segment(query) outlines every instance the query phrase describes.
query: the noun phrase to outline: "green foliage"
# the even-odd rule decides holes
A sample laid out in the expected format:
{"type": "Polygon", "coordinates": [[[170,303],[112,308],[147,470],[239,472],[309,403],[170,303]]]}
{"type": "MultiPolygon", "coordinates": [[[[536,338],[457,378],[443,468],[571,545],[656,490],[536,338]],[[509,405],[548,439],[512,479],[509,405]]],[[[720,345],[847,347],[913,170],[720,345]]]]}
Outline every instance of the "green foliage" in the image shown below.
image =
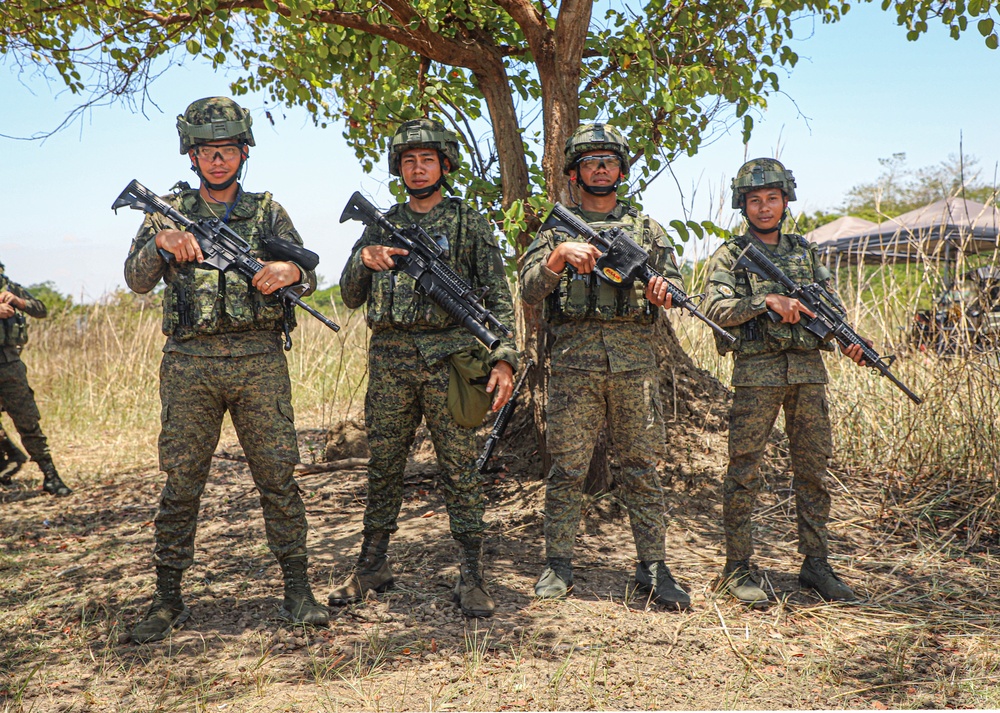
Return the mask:
{"type": "Polygon", "coordinates": [[[797,215],[792,214],[792,228],[793,232],[802,235],[818,228],[835,220],[842,216],[836,212],[827,212],[822,210],[818,210],[811,214],[801,213],[797,215]]]}
{"type": "Polygon", "coordinates": [[[29,293],[44,304],[50,317],[54,315],[67,310],[73,307],[73,300],[71,295],[64,295],[58,291],[54,282],[47,281],[42,283],[33,285],[26,287],[29,293]]]}
{"type": "MultiPolygon", "coordinates": [[[[159,71],[188,54],[235,72],[231,90],[238,96],[259,89],[278,105],[305,107],[320,126],[337,123],[367,170],[383,160],[387,137],[400,121],[423,115],[436,115],[461,134],[465,157],[455,182],[511,230],[535,224],[538,202],[511,211],[513,204],[543,194],[552,199],[562,188],[558,154],[576,119],[610,119],[627,130],[633,151],[631,189],[641,192],[676,155],[695,154],[706,138],[736,122],[748,137],[756,115],[779,88],[781,74],[794,68],[799,58],[789,45],[802,18],[834,23],[851,8],[848,0],[650,0],[606,6],[602,17],[592,17],[593,0],[557,4],[477,0],[411,0],[386,4],[362,0],[201,0],[90,0],[55,4],[29,0],[2,4],[0,55],[21,66],[34,65],[57,74],[74,94],[92,93],[89,101],[124,100],[142,94],[159,71]]],[[[997,46],[994,1],[883,0],[882,9],[893,12],[912,40],[929,30],[929,22],[937,18],[957,38],[973,20],[988,46],[997,46]]],[[[699,232],[697,225],[687,224],[678,236],[699,232]]]]}
{"type": "Polygon", "coordinates": [[[340,293],[340,287],[339,284],[317,290],[313,293],[303,298],[303,302],[323,313],[331,317],[335,311],[346,309],[343,304],[340,293]]]}

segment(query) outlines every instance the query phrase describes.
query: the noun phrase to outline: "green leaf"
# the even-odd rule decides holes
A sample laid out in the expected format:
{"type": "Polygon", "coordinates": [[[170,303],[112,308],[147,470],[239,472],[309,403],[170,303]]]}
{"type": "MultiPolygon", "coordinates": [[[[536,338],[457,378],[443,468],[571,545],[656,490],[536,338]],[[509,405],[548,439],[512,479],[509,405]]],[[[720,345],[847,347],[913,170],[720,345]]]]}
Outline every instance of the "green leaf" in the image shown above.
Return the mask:
{"type": "Polygon", "coordinates": [[[977,23],[977,28],[983,37],[988,37],[992,33],[994,26],[994,20],[988,17],[981,20],[977,23]]]}
{"type": "Polygon", "coordinates": [[[196,55],[201,51],[201,45],[196,39],[192,38],[185,43],[185,47],[189,54],[196,55]]]}

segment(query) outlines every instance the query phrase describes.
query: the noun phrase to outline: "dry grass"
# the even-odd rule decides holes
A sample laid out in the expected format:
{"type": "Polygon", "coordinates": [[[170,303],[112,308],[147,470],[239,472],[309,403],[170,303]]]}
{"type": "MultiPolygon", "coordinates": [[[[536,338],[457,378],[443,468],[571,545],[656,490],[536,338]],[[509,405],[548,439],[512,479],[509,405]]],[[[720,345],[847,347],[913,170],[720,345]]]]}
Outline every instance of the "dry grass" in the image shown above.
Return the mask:
{"type": "MultiPolygon", "coordinates": [[[[694,609],[682,615],[648,608],[627,589],[632,547],[627,522],[595,516],[614,507],[598,502],[581,531],[575,596],[563,602],[535,602],[528,596],[541,558],[543,490],[537,472],[499,478],[488,487],[493,531],[487,551],[498,613],[491,621],[465,621],[449,599],[456,564],[431,461],[411,465],[400,533],[392,545],[400,588],[384,597],[337,611],[328,631],[305,632],[284,628],[276,618],[281,576],[264,544],[263,527],[244,464],[219,460],[203,500],[197,560],[184,581],[193,621],[163,644],[135,648],[125,636],[150,600],[152,521],[161,477],[157,471],[159,315],[130,304],[93,306],[83,319],[62,317],[35,324],[26,358],[56,459],[79,494],[63,501],[33,496],[32,465],[0,508],[0,711],[253,711],[860,708],[998,707],[1000,580],[996,524],[998,368],[985,354],[955,359],[905,352],[894,371],[926,400],[917,408],[886,381],[833,357],[829,360],[837,449],[836,490],[831,528],[835,566],[867,600],[860,607],[827,606],[797,587],[793,507],[784,445],[776,442],[768,461],[768,486],[757,516],[760,564],[779,603],[764,611],[750,611],[712,593],[711,583],[722,567],[720,510],[716,490],[724,463],[725,434],[698,430],[671,436],[673,445],[701,455],[691,478],[668,492],[670,566],[693,593],[694,609]]],[[[340,314],[338,336],[304,317],[289,358],[297,416],[304,459],[318,459],[324,428],[361,408],[367,332],[360,314],[340,314]]],[[[365,491],[364,470],[302,477],[310,523],[313,581],[320,597],[341,577],[356,551],[365,491]]],[[[677,330],[696,362],[728,381],[729,360],[717,357],[707,329],[685,317],[677,330]]],[[[852,313],[880,348],[911,307],[879,312],[852,298],[852,313]]],[[[222,447],[238,450],[228,425],[222,447]]]]}

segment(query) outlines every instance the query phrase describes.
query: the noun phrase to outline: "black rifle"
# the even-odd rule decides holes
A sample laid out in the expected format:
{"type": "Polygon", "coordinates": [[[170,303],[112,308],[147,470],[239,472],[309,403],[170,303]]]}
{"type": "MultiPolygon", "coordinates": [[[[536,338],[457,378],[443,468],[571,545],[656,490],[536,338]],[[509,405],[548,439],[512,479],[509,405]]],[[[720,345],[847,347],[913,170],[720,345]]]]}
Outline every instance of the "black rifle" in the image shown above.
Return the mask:
{"type": "Polygon", "coordinates": [[[476,465],[481,474],[493,471],[486,468],[496,446],[503,436],[516,409],[519,396],[528,373],[535,363],[529,357],[523,367],[522,372],[508,402],[503,406],[497,415],[491,432],[487,439],[482,453],[477,460],[476,465]]]}
{"type": "MultiPolygon", "coordinates": [[[[653,278],[663,276],[649,265],[649,254],[618,226],[599,232],[560,203],[556,203],[540,230],[557,229],[576,237],[582,237],[599,249],[602,253],[596,264],[594,273],[601,279],[616,287],[623,288],[630,287],[636,278],[647,285],[653,278]]],[[[727,331],[711,320],[698,309],[693,300],[688,294],[668,281],[663,280],[674,306],[686,309],[732,345],[737,340],[727,331]]]]}
{"type": "MultiPolygon", "coordinates": [[[[742,267],[766,280],[780,284],[786,291],[787,296],[796,299],[816,315],[812,317],[800,312],[800,325],[823,341],[833,338],[843,347],[860,345],[865,365],[877,370],[901,390],[916,404],[922,403],[922,399],[901,382],[889,369],[896,357],[882,357],[844,320],[845,314],[837,305],[837,301],[820,285],[815,283],[803,286],[798,285],[786,275],[754,244],[747,242],[737,261],[737,267],[742,267]]],[[[782,322],[782,316],[768,307],[767,314],[773,322],[782,322]]]]}
{"type": "Polygon", "coordinates": [[[514,334],[496,318],[481,302],[488,288],[477,293],[444,262],[446,251],[420,225],[399,228],[357,191],[351,197],[340,218],[341,223],[351,220],[358,220],[369,226],[375,226],[387,233],[390,246],[405,249],[410,253],[406,256],[394,255],[395,269],[403,271],[413,277],[419,289],[492,351],[501,341],[490,329],[495,329],[510,339],[514,334]]]}
{"type": "MultiPolygon", "coordinates": [[[[210,268],[225,272],[232,269],[249,282],[264,266],[253,255],[249,244],[222,221],[217,218],[194,221],[186,217],[137,181],[133,179],[115,201],[112,207],[116,212],[118,208],[127,207],[150,214],[159,213],[191,233],[199,243],[204,259],[202,263],[195,263],[196,267],[210,268]]],[[[313,270],[320,260],[317,254],[287,240],[276,239],[263,241],[268,252],[278,260],[295,262],[307,270],[313,270]]],[[[291,304],[298,305],[335,332],[341,328],[324,315],[302,301],[301,296],[308,287],[300,284],[281,288],[275,292],[284,301],[287,312],[291,304]]],[[[284,320],[285,351],[289,350],[292,344],[287,319],[284,320]]],[[[173,255],[161,248],[157,251],[168,262],[173,261],[173,255]]]]}

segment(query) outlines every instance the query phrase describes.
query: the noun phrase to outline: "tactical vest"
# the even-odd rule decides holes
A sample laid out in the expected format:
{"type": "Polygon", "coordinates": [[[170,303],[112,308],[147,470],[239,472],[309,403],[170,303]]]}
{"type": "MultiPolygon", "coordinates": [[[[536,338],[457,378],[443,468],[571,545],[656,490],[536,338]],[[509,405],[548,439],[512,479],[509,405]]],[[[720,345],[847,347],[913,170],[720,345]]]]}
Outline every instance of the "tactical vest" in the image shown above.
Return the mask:
{"type": "MultiPolygon", "coordinates": [[[[625,321],[650,324],[656,320],[659,310],[645,299],[646,286],[637,279],[629,289],[615,287],[600,279],[593,273],[582,275],[567,267],[560,276],[559,284],[546,298],[544,311],[546,320],[557,324],[576,320],[625,321]]],[[[587,222],[596,232],[619,227],[644,249],[652,254],[668,247],[661,237],[655,235],[651,228],[650,218],[640,215],[634,208],[630,208],[616,221],[587,222]]],[[[553,231],[556,245],[571,240],[578,240],[558,231],[553,231]]]]}
{"type": "MultiPolygon", "coordinates": [[[[0,320],[0,330],[2,330],[0,346],[5,347],[23,347],[28,341],[28,324],[25,315],[19,311],[10,317],[0,320]]],[[[5,274],[0,273],[0,292],[9,291],[11,283],[5,274]]]]}
{"type": "MultiPolygon", "coordinates": [[[[288,310],[277,294],[264,295],[233,270],[223,273],[216,270],[195,267],[196,263],[173,263],[165,276],[166,285],[163,301],[163,334],[182,340],[194,336],[255,330],[266,331],[280,331],[285,318],[291,331],[296,325],[294,311],[288,310]]],[[[277,216],[272,211],[271,193],[242,193],[238,200],[255,202],[253,217],[229,221],[228,226],[250,244],[253,256],[260,261],[273,259],[263,247],[263,240],[273,237],[274,222],[277,216]]],[[[191,190],[166,198],[167,202],[189,217],[194,217],[199,208],[198,191],[191,190]]]]}
{"type": "MultiPolygon", "coordinates": [[[[734,350],[741,357],[789,350],[806,351],[818,349],[833,351],[832,345],[819,339],[800,324],[792,324],[772,321],[766,312],[743,324],[727,329],[737,340],[735,344],[731,344],[714,334],[718,352],[722,355],[734,350]]],[[[780,255],[771,250],[767,251],[769,258],[788,277],[798,285],[821,283],[833,275],[819,261],[815,246],[801,236],[787,235],[795,241],[795,250],[780,255]]],[[[733,289],[736,297],[741,299],[757,294],[785,294],[785,288],[778,283],[763,279],[743,268],[733,268],[732,271],[718,271],[709,277],[711,281],[727,285],[733,289]]],[[[746,243],[746,236],[738,236],[725,245],[731,254],[734,266],[746,243]]]]}
{"type": "MultiPolygon", "coordinates": [[[[380,324],[390,324],[403,327],[413,326],[423,329],[442,329],[455,325],[455,320],[433,301],[417,290],[416,280],[401,270],[382,270],[374,273],[367,303],[367,319],[369,326],[380,324]]],[[[465,244],[468,236],[468,209],[459,198],[449,197],[444,200],[444,215],[431,225],[421,224],[425,231],[440,243],[447,242],[448,259],[442,260],[457,274],[475,288],[478,284],[476,279],[474,246],[465,244]]],[[[408,227],[400,221],[406,216],[403,204],[396,204],[385,213],[388,219],[401,227],[408,227]]]]}

